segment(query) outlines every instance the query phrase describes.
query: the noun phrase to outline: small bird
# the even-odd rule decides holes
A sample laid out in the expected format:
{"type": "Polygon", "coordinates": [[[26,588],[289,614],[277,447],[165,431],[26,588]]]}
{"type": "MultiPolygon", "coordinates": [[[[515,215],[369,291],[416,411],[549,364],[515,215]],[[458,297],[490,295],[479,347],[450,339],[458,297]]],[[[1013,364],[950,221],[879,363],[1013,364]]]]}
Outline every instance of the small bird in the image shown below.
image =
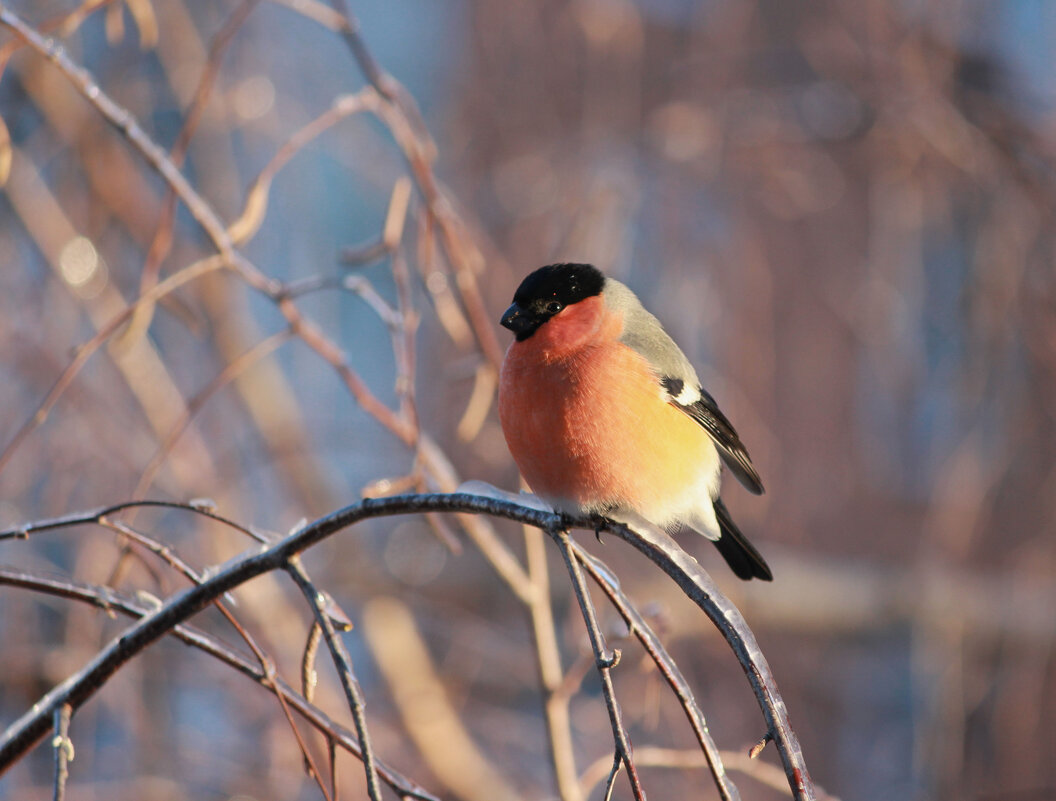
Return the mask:
{"type": "Polygon", "coordinates": [[[733,426],[703,388],[689,360],[629,288],[588,264],[562,263],[542,267],[523,279],[500,323],[516,334],[502,365],[498,396],[499,417],[510,452],[532,491],[561,511],[633,521],[637,517],[671,532],[684,525],[711,539],[738,578],[772,580],[770,568],[733,522],[719,495],[721,461],[751,493],[762,494],[763,484],[733,426]]]}

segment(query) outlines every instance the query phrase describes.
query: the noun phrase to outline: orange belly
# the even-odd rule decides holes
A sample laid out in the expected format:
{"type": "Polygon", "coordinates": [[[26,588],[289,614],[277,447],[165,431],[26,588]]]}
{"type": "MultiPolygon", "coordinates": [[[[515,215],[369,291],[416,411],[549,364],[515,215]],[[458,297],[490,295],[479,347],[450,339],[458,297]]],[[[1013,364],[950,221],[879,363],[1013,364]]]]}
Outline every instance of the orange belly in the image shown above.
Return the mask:
{"type": "Polygon", "coordinates": [[[616,508],[633,510],[662,526],[687,507],[688,495],[706,494],[717,477],[718,457],[704,429],[664,399],[658,382],[642,356],[615,340],[590,346],[558,359],[541,359],[529,340],[512,345],[503,366],[499,390],[499,412],[508,446],[524,478],[535,493],[559,505],[590,512],[616,508]]]}

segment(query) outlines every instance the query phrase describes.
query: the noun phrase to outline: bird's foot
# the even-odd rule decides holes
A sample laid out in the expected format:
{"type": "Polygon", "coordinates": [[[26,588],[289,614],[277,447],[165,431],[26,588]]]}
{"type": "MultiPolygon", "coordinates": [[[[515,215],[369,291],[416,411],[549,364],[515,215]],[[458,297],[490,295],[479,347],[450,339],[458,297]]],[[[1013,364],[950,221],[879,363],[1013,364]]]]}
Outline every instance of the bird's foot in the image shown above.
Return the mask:
{"type": "Polygon", "coordinates": [[[610,522],[608,518],[600,514],[594,513],[590,515],[590,520],[597,540],[600,544],[604,544],[602,540],[601,534],[603,530],[607,530],[610,522]]]}

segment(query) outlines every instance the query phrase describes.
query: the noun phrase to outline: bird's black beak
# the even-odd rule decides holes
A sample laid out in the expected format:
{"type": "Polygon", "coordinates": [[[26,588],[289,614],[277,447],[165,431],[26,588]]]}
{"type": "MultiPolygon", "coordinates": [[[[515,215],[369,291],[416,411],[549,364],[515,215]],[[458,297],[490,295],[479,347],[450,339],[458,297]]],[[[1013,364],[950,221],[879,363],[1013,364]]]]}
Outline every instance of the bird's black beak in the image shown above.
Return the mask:
{"type": "Polygon", "coordinates": [[[530,314],[517,303],[513,303],[505,312],[500,321],[502,326],[510,330],[520,339],[537,327],[537,323],[530,314]]]}

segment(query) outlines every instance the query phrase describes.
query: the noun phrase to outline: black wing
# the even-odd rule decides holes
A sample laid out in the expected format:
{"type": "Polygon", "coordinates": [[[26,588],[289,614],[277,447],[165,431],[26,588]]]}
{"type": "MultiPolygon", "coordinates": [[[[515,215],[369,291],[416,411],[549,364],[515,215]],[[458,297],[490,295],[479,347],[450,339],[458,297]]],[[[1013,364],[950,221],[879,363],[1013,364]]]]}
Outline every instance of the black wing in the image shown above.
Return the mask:
{"type": "Polygon", "coordinates": [[[754,494],[760,495],[765,491],[760,478],[747,452],[731,423],[719,409],[714,399],[700,387],[700,399],[690,404],[678,403],[677,398],[682,392],[684,386],[682,380],[668,377],[663,380],[663,384],[671,399],[671,403],[695,420],[705,429],[715,442],[723,461],[744,487],[754,494]]]}

